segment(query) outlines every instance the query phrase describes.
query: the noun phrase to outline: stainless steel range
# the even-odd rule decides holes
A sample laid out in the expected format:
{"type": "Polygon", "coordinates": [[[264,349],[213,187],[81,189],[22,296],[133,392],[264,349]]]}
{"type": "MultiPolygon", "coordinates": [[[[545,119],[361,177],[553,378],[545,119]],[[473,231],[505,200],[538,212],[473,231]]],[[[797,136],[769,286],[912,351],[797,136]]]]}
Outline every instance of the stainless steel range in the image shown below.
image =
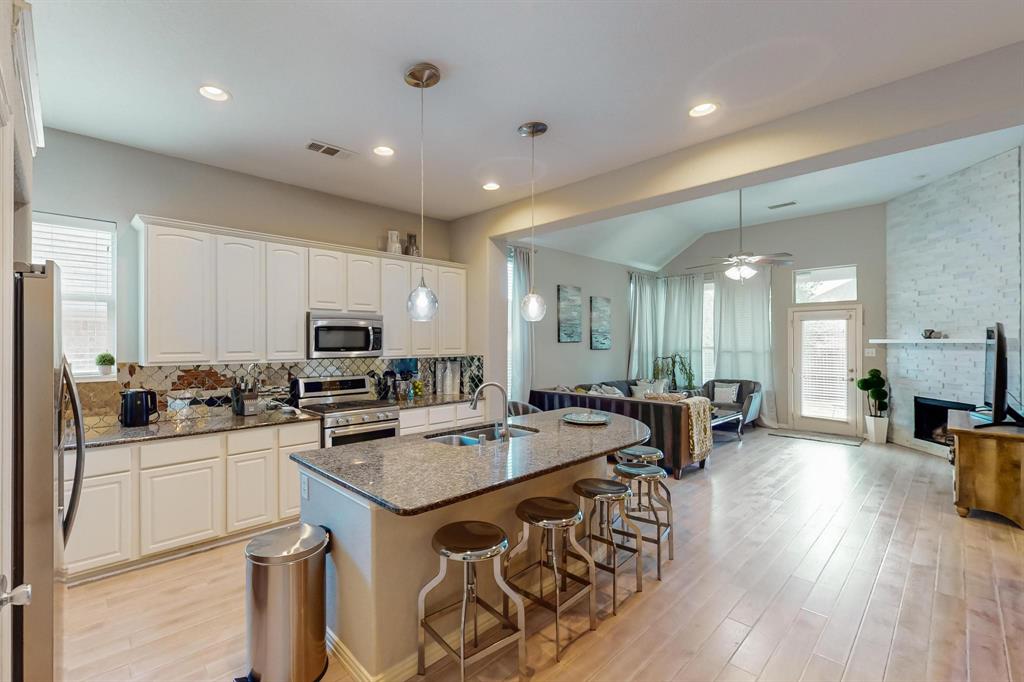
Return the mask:
{"type": "Polygon", "coordinates": [[[334,377],[303,377],[292,379],[290,386],[290,404],[308,413],[321,417],[322,429],[321,445],[327,447],[397,436],[399,432],[398,407],[393,403],[376,399],[371,379],[367,376],[354,376],[334,377]]]}

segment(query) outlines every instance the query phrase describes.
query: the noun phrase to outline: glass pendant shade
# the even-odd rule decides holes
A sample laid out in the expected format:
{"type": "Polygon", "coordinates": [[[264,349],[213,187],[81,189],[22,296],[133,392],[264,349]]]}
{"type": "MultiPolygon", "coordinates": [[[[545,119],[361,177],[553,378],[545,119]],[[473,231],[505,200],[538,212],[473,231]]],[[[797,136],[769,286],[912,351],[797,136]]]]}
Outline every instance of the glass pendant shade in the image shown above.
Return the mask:
{"type": "Polygon", "coordinates": [[[407,305],[407,311],[412,321],[425,322],[433,320],[436,315],[438,308],[438,300],[436,295],[426,284],[421,275],[421,281],[418,287],[411,292],[408,298],[407,305]]]}
{"type": "Polygon", "coordinates": [[[521,300],[520,311],[522,316],[526,321],[533,322],[537,322],[543,319],[546,313],[546,304],[542,296],[532,291],[521,300]]]}
{"type": "Polygon", "coordinates": [[[752,278],[758,272],[754,269],[744,264],[744,265],[733,266],[724,272],[725,276],[731,279],[740,281],[752,278]]]}

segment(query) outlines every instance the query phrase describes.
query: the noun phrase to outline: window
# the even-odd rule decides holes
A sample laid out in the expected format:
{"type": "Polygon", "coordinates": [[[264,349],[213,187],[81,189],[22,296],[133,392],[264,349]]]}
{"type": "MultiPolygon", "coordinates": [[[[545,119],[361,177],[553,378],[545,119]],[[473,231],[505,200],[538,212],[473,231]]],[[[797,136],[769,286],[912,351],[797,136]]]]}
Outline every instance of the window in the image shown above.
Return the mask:
{"type": "Polygon", "coordinates": [[[856,265],[808,269],[794,271],[794,281],[795,303],[799,304],[818,303],[825,303],[857,300],[857,278],[856,265]]]}
{"type": "Polygon", "coordinates": [[[114,250],[116,224],[107,222],[37,212],[33,214],[32,239],[32,261],[39,264],[51,259],[56,262],[61,271],[62,327],[62,345],[76,378],[99,377],[94,361],[97,354],[104,352],[116,353],[114,250]]]}
{"type": "Polygon", "coordinates": [[[713,282],[705,282],[703,290],[702,333],[702,369],[703,375],[701,379],[702,383],[712,380],[715,374],[714,329],[714,315],[715,287],[713,282]]]}

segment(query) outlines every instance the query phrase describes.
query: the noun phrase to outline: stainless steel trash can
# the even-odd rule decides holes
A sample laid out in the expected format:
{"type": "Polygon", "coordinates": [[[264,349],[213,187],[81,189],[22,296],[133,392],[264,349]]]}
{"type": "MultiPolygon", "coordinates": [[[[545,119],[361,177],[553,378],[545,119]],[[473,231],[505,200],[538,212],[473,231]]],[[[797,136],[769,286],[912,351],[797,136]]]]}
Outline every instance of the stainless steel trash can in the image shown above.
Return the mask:
{"type": "Polygon", "coordinates": [[[246,607],[249,678],[255,682],[312,682],[321,678],[328,665],[325,641],[325,555],[329,538],[327,530],[303,522],[260,534],[246,545],[246,607]]]}

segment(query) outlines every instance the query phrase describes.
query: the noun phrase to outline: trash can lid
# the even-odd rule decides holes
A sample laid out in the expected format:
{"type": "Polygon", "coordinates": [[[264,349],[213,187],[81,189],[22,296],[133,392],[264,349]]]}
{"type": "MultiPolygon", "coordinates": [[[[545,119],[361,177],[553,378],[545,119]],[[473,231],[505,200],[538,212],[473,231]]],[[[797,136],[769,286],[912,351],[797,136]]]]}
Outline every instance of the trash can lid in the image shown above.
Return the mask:
{"type": "Polygon", "coordinates": [[[302,560],[316,553],[325,547],[328,541],[328,534],[322,527],[303,523],[298,523],[264,533],[252,539],[245,548],[245,554],[248,560],[262,564],[287,564],[302,560]]]}

